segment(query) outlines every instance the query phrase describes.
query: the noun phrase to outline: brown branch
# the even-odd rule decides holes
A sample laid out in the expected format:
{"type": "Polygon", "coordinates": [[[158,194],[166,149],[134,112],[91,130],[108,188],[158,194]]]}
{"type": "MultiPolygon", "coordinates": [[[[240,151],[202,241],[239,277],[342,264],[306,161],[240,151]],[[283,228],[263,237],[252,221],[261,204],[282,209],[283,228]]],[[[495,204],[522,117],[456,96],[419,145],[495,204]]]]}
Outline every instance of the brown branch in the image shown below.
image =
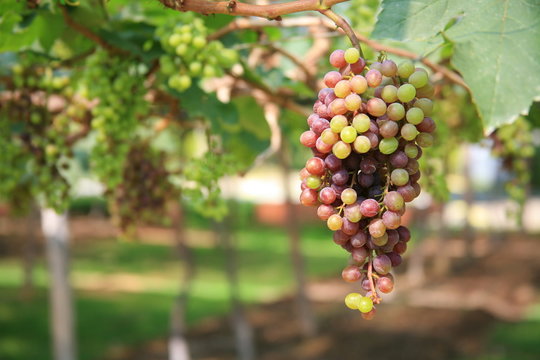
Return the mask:
{"type": "MultiPolygon", "coordinates": [[[[258,29],[266,27],[293,27],[316,26],[322,26],[334,30],[337,25],[332,21],[315,17],[295,17],[284,19],[279,22],[275,22],[259,19],[237,19],[221,29],[210,35],[208,39],[217,39],[229,33],[239,30],[254,29],[258,29]]],[[[440,73],[450,81],[463,87],[468,90],[470,90],[468,86],[460,75],[456,73],[444,66],[435,63],[430,60],[410,51],[389,46],[380,43],[355,32],[356,37],[363,43],[377,51],[384,51],[402,57],[420,61],[436,73],[440,73]]]]}
{"type": "Polygon", "coordinates": [[[282,3],[265,5],[256,5],[243,3],[235,0],[225,1],[193,0],[157,0],[167,7],[179,11],[192,11],[207,15],[210,14],[225,14],[239,16],[254,16],[274,20],[282,20],[280,16],[303,11],[318,11],[327,9],[336,4],[348,1],[349,0],[299,0],[282,3]]]}
{"type": "Polygon", "coordinates": [[[342,17],[334,12],[330,9],[326,9],[324,10],[320,10],[319,12],[334,22],[338,28],[340,28],[347,36],[350,40],[353,46],[358,49],[361,57],[364,58],[364,55],[360,45],[360,42],[355,32],[347,21],[342,17]]]}
{"type": "Polygon", "coordinates": [[[293,54],[289,52],[282,48],[276,46],[272,44],[265,45],[271,50],[281,54],[282,55],[287,58],[292,62],[299,68],[304,72],[305,80],[306,84],[314,91],[318,91],[317,86],[317,81],[314,76],[314,72],[310,71],[304,63],[293,54]]]}
{"type": "Polygon", "coordinates": [[[74,21],[69,14],[68,9],[64,6],[60,6],[63,16],[64,20],[68,26],[78,32],[85,37],[102,47],[106,50],[111,53],[118,54],[129,54],[129,52],[118,48],[106,42],[105,40],[88,28],[74,21]]]}

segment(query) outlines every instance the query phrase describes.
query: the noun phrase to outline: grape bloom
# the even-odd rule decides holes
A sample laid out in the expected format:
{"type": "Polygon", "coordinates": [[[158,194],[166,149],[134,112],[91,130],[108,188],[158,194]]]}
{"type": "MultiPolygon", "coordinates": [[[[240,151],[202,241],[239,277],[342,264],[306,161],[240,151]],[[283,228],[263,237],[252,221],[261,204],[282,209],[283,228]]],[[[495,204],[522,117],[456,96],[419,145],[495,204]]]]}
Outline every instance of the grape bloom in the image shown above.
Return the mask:
{"type": "Polygon", "coordinates": [[[414,66],[410,60],[397,65],[391,60],[373,63],[369,69],[356,49],[335,50],[330,56],[330,64],[339,70],[327,73],[324,77],[325,88],[320,91],[307,122],[310,128],[300,136],[300,143],[312,149],[314,155],[306,163],[300,174],[302,181],[301,203],[306,206],[318,206],[317,214],[334,233],[333,241],[351,254],[352,262],[342,272],[343,279],[348,282],[357,282],[364,296],[357,292],[347,295],[344,302],[348,308],[360,311],[364,319],[372,319],[383,294],[391,292],[394,287],[394,279],[391,273],[392,268],[400,265],[410,237],[410,231],[400,223],[407,203],[415,199],[420,193],[418,160],[422,154],[421,148],[432,145],[435,122],[431,119],[433,90],[425,70],[414,66]]]}

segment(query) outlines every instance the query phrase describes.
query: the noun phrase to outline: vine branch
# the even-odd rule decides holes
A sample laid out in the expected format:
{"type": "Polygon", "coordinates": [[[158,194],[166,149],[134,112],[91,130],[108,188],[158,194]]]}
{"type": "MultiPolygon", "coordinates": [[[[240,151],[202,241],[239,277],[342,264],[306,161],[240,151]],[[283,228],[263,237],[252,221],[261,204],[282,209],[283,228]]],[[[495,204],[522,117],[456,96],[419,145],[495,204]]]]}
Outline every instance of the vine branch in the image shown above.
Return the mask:
{"type": "Polygon", "coordinates": [[[225,14],[239,16],[253,16],[260,17],[272,20],[282,20],[280,16],[303,11],[319,11],[327,9],[336,4],[348,1],[349,0],[299,0],[282,3],[263,5],[248,4],[233,0],[229,1],[190,0],[189,0],[158,0],[163,5],[174,10],[181,11],[194,11],[205,15],[212,14],[225,14]]]}
{"type": "Polygon", "coordinates": [[[360,42],[355,32],[347,21],[342,17],[330,9],[325,9],[323,10],[319,10],[319,12],[334,22],[338,28],[340,28],[347,36],[350,40],[353,46],[358,49],[361,57],[364,58],[364,55],[360,45],[360,42]]]}

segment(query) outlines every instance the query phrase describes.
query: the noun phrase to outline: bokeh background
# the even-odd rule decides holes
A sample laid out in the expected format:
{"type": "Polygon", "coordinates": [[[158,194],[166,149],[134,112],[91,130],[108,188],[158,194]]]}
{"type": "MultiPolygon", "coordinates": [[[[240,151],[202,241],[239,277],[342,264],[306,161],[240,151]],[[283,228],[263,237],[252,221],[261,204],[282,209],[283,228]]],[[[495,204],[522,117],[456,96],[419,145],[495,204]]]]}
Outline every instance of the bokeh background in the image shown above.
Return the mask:
{"type": "MultiPolygon", "coordinates": [[[[1,157],[4,180],[0,194],[0,360],[54,359],[52,336],[54,327],[72,314],[73,326],[66,338],[74,338],[76,356],[56,360],[143,360],[228,359],[403,359],[530,360],[540,358],[540,156],[539,103],[532,103],[528,116],[517,110],[508,125],[496,126],[475,105],[468,90],[436,69],[443,68],[459,76],[452,39],[442,35],[408,42],[384,39],[362,45],[367,58],[375,59],[381,50],[396,63],[413,56],[418,65],[427,68],[435,85],[436,145],[427,151],[421,164],[423,193],[409,206],[403,221],[411,229],[412,239],[402,265],[395,269],[396,288],[385,297],[374,320],[366,321],[343,305],[344,296],[359,286],[342,282],[341,273],[349,255],[333,243],[331,233],[317,217],[315,209],[299,205],[300,170],[311,153],[297,143],[324,73],[330,69],[326,59],[333,49],[350,47],[348,39],[317,14],[303,13],[286,17],[283,28],[265,20],[242,18],[249,26],[232,17],[220,15],[179,14],[156,1],[82,1],[77,3],[45,1],[7,1],[0,5],[0,109],[8,109],[13,94],[37,93],[62,94],[58,103],[44,105],[30,95],[27,109],[45,109],[47,136],[8,112],[2,112],[2,145],[24,149],[26,133],[43,140],[35,143],[49,155],[46,165],[36,165],[35,152],[23,150],[20,158],[1,157]],[[142,79],[141,99],[153,105],[138,115],[122,110],[131,106],[126,98],[112,108],[121,115],[138,119],[123,138],[114,128],[108,136],[131,149],[110,148],[111,158],[98,149],[100,141],[94,106],[106,97],[94,99],[88,72],[107,69],[107,56],[131,63],[154,75],[142,79]],[[166,44],[175,27],[187,25],[190,32],[222,43],[216,50],[234,49],[232,63],[224,65],[205,59],[213,68],[202,75],[180,62],[166,44]],[[64,111],[79,124],[65,133],[54,127],[54,119],[64,111]],[[73,300],[73,312],[68,307],[52,310],[53,297],[60,291],[73,300]],[[100,159],[121,169],[119,184],[112,182],[100,159]],[[62,225],[70,230],[60,238],[60,252],[54,253],[46,239],[62,234],[62,225]],[[81,133],[63,151],[58,138],[81,133]],[[43,177],[45,170],[63,163],[69,168],[43,177]],[[89,117],[71,116],[67,110],[74,105],[89,117]],[[146,177],[157,173],[159,181],[143,186],[146,177]],[[169,61],[181,71],[162,70],[169,61]],[[125,195],[131,187],[137,191],[135,198],[125,195]],[[53,277],[62,284],[53,291],[53,277]],[[58,199],[53,189],[65,189],[58,199]],[[27,82],[32,75],[38,85],[27,82]]],[[[382,9],[379,1],[352,0],[334,7],[362,37],[371,35],[382,9]]],[[[539,72],[523,72],[512,67],[517,84],[523,76],[540,84],[539,72]]],[[[481,19],[497,21],[497,5],[481,0],[478,6],[496,6],[481,19]]],[[[539,28],[534,25],[524,33],[533,39],[539,28]]],[[[441,17],[435,8],[425,18],[441,17]]],[[[526,53],[539,55],[536,43],[526,53]]],[[[416,22],[414,7],[408,16],[416,22]]],[[[132,95],[125,87],[117,92],[132,95]]]]}

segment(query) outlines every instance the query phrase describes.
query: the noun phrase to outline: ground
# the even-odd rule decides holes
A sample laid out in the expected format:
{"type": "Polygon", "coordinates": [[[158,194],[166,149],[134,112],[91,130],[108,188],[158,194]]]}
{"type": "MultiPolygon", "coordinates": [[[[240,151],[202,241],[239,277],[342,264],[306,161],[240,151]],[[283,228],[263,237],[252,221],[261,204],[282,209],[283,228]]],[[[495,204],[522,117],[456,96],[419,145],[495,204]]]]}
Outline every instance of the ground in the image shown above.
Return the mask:
{"type": "MultiPolygon", "coordinates": [[[[373,321],[363,321],[357,312],[346,309],[342,303],[344,295],[355,288],[339,280],[339,270],[346,262],[346,255],[333,244],[327,231],[318,226],[303,229],[303,251],[306,256],[309,280],[309,294],[314,304],[319,330],[316,336],[306,339],[302,337],[298,327],[292,294],[294,285],[290,271],[287,238],[283,229],[257,226],[243,228],[235,233],[238,249],[242,298],[247,304],[247,314],[254,327],[258,354],[262,360],[300,359],[313,360],[356,359],[405,359],[530,360],[540,358],[540,310],[538,296],[540,285],[540,236],[508,235],[487,243],[489,236],[479,235],[471,248],[475,255],[468,259],[462,257],[467,249],[460,235],[442,245],[428,233],[425,241],[411,244],[411,254],[427,253],[425,281],[418,285],[418,274],[411,277],[406,263],[397,277],[395,294],[387,298],[373,321]],[[452,257],[452,269],[448,274],[436,275],[431,270],[442,254],[452,257]]],[[[179,263],[172,253],[166,230],[146,228],[141,234],[154,240],[130,243],[103,238],[99,240],[79,239],[74,247],[73,280],[75,288],[79,347],[82,360],[151,360],[166,359],[166,344],[170,306],[178,288],[179,263]]],[[[229,309],[227,284],[225,280],[223,254],[211,232],[204,230],[190,230],[189,235],[199,267],[188,309],[189,340],[194,360],[235,359],[234,337],[227,313],[229,309]]],[[[42,258],[38,262],[34,276],[37,288],[32,296],[22,294],[19,259],[5,250],[6,255],[0,259],[0,358],[5,360],[50,359],[47,318],[47,277],[42,258]]]]}

